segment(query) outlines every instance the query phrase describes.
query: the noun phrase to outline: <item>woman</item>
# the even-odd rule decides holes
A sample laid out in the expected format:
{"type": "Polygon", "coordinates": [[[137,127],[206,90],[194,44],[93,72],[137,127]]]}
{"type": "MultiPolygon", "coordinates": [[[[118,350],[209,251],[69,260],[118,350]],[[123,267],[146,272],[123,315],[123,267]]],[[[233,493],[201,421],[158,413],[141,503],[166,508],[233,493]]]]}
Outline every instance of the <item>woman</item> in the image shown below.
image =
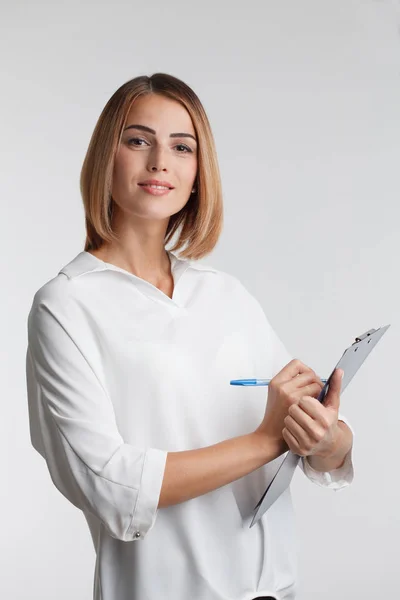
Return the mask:
{"type": "Polygon", "coordinates": [[[222,194],[214,141],[207,116],[196,94],[183,82],[164,73],[134,78],[120,87],[108,101],[96,125],[82,169],[81,182],[87,233],[84,249],[36,292],[28,318],[27,384],[32,445],[45,458],[52,480],[62,494],[83,512],[90,529],[96,553],[94,600],[247,600],[264,597],[288,600],[296,597],[296,545],[290,488],[285,491],[253,528],[249,528],[253,510],[287,448],[301,455],[301,467],[309,480],[337,490],[352,482],[352,431],[338,415],[340,382],[334,377],[324,407],[316,400],[323,384],[311,368],[292,359],[270,325],[260,305],[235,276],[197,262],[215,247],[222,229],[222,194]],[[231,378],[273,377],[266,400],[264,388],[232,387],[231,378]],[[172,249],[165,249],[175,233],[178,237],[172,249]],[[179,257],[175,252],[185,246],[179,257]]]}

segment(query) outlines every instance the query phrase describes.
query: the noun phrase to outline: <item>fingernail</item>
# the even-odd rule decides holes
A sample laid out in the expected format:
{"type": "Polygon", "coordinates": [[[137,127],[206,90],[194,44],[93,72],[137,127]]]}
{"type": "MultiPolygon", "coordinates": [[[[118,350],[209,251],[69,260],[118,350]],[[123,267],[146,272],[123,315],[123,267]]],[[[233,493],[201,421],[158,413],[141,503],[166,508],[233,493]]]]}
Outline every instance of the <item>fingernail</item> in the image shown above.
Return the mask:
{"type": "Polygon", "coordinates": [[[344,373],[343,369],[342,371],[341,369],[341,379],[343,379],[344,373]]]}

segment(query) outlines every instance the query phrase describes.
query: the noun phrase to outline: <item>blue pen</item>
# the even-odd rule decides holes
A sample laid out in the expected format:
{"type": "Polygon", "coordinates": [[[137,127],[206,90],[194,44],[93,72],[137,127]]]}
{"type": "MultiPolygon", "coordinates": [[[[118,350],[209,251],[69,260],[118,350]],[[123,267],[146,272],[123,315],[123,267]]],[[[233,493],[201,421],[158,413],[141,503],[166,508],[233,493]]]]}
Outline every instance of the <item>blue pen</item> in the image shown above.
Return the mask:
{"type": "MultiPolygon", "coordinates": [[[[236,380],[231,380],[230,383],[232,385],[253,386],[268,386],[271,380],[269,379],[240,379],[236,380]]],[[[327,382],[327,379],[321,379],[322,382],[325,383],[327,382]]]]}

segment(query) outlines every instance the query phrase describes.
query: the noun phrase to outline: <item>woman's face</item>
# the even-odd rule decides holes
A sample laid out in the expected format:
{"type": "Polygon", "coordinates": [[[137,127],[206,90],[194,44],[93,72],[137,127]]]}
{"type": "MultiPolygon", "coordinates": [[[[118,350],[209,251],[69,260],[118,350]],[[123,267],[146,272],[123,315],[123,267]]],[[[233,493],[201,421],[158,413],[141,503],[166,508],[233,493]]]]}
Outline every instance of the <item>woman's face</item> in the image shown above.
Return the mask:
{"type": "Polygon", "coordinates": [[[147,219],[167,219],[172,215],[180,211],[189,199],[194,185],[197,171],[197,138],[190,115],[182,105],[175,101],[159,95],[154,94],[140,97],[135,101],[128,115],[120,146],[115,157],[112,192],[113,199],[123,212],[147,219]],[[140,183],[152,179],[167,182],[173,189],[162,195],[156,195],[140,183]]]}

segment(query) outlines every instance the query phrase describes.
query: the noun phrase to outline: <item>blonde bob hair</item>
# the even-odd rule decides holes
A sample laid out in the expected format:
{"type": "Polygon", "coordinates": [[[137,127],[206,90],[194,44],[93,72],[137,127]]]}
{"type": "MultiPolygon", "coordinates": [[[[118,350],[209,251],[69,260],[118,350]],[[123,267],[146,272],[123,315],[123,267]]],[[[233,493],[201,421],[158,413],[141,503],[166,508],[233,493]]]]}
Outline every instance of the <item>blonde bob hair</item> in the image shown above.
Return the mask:
{"type": "Polygon", "coordinates": [[[139,76],[124,83],[110,98],[104,108],[94,128],[82,167],[80,178],[80,188],[84,206],[86,231],[85,251],[96,250],[105,242],[109,243],[118,239],[112,228],[112,217],[115,203],[111,196],[114,162],[128,114],[134,101],[142,95],[157,94],[179,102],[188,112],[192,120],[198,139],[198,168],[194,186],[195,190],[181,210],[170,217],[164,240],[165,246],[180,228],[174,246],[169,250],[176,251],[187,245],[179,255],[184,258],[197,260],[209,254],[215,246],[221,233],[223,222],[223,209],[221,181],[214,140],[209,121],[200,100],[191,88],[182,81],[168,74],[156,73],[150,76],[139,76]]]}

